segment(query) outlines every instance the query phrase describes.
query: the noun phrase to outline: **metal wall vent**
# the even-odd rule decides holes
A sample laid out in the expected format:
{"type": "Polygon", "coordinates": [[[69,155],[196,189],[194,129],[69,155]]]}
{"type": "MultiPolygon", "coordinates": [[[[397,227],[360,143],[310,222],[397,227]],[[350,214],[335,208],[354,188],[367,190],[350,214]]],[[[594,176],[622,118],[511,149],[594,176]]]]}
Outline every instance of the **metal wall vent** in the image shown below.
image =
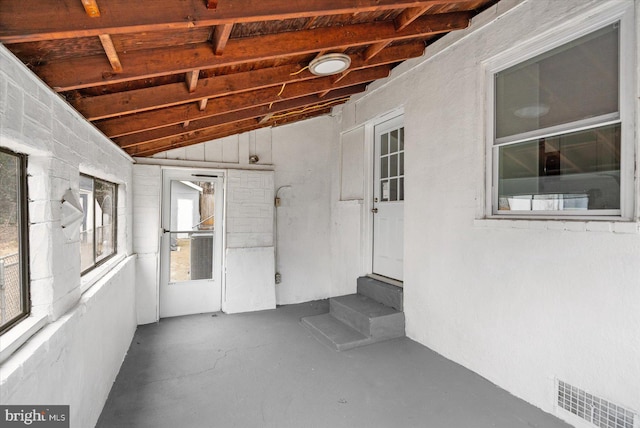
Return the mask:
{"type": "Polygon", "coordinates": [[[596,426],[602,428],[634,428],[637,415],[632,411],[586,392],[562,381],[558,381],[558,389],[557,402],[560,407],[582,418],[596,426]]]}

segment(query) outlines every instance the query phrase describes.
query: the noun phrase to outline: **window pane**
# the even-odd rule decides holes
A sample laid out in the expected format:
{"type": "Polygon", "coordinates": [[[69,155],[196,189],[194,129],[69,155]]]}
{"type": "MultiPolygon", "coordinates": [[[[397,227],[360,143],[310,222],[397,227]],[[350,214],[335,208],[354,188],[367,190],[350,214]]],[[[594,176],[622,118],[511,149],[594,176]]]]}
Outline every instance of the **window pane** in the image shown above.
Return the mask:
{"type": "Polygon", "coordinates": [[[0,150],[0,330],[4,330],[20,317],[28,312],[28,282],[23,272],[25,268],[23,254],[25,250],[22,245],[27,243],[21,243],[22,221],[21,209],[24,209],[22,190],[22,161],[20,157],[0,150]]]}
{"type": "Polygon", "coordinates": [[[399,133],[399,150],[404,150],[404,128],[400,128],[399,133]]]}
{"type": "Polygon", "coordinates": [[[399,155],[399,175],[404,175],[404,152],[401,152],[399,155]]]}
{"type": "Polygon", "coordinates": [[[500,210],[588,210],[620,209],[620,125],[616,124],[589,130],[566,134],[550,138],[533,140],[521,143],[498,147],[499,174],[498,192],[500,210]]]}
{"type": "Polygon", "coordinates": [[[404,200],[404,178],[400,178],[399,181],[399,200],[402,201],[404,200]]]}
{"type": "Polygon", "coordinates": [[[96,251],[96,263],[109,256],[115,252],[115,226],[116,204],[116,185],[96,179],[95,182],[95,229],[96,251]]]}
{"type": "Polygon", "coordinates": [[[85,176],[80,176],[79,187],[80,200],[83,210],[84,215],[80,231],[81,259],[81,272],[94,265],[94,187],[93,178],[85,176]]]}
{"type": "Polygon", "coordinates": [[[572,122],[579,120],[617,112],[619,102],[619,24],[616,23],[510,68],[497,73],[495,77],[496,117],[495,130],[496,138],[499,138],[572,122]]]}

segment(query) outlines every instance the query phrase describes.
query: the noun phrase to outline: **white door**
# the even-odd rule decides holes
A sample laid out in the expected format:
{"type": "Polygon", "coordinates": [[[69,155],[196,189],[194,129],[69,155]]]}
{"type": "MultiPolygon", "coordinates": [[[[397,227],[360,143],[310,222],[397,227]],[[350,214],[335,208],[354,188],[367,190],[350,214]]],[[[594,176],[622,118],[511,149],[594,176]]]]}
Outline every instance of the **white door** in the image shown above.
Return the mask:
{"type": "Polygon", "coordinates": [[[161,258],[160,307],[160,317],[167,317],[219,311],[221,307],[222,275],[223,197],[223,175],[208,171],[172,170],[163,170],[163,203],[162,222],[163,232],[161,258]]]}
{"type": "Polygon", "coordinates": [[[375,126],[374,190],[373,213],[373,273],[401,281],[403,280],[403,218],[404,210],[403,206],[404,196],[404,135],[403,118],[401,116],[375,126]]]}

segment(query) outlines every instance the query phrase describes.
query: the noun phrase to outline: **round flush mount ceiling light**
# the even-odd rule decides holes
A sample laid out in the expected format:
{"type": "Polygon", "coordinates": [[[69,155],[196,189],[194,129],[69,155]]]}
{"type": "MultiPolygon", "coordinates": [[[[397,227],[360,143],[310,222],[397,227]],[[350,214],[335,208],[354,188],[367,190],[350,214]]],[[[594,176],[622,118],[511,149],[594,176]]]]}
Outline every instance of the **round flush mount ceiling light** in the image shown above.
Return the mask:
{"type": "Polygon", "coordinates": [[[322,55],[314,59],[309,65],[309,69],[312,74],[319,76],[326,76],[340,73],[348,69],[351,63],[351,59],[348,55],[340,53],[332,53],[328,54],[322,55]]]}

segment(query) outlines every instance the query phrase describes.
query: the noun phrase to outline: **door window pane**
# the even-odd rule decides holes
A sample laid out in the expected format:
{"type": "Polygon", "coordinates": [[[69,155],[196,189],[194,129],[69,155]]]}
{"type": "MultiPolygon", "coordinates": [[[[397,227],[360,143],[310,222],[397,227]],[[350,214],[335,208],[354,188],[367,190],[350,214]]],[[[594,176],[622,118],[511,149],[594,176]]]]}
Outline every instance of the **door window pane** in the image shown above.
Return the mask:
{"type": "Polygon", "coordinates": [[[398,151],[398,130],[395,130],[390,132],[390,148],[389,153],[394,153],[398,151]]]}
{"type": "Polygon", "coordinates": [[[394,177],[398,176],[398,154],[394,154],[390,156],[390,177],[394,177]]]}
{"type": "Polygon", "coordinates": [[[390,180],[390,193],[389,200],[392,201],[397,201],[398,199],[398,180],[399,179],[395,178],[390,180]]]}
{"type": "Polygon", "coordinates": [[[177,282],[213,278],[213,253],[215,233],[215,186],[213,182],[203,181],[192,181],[172,180],[171,185],[171,228],[174,232],[170,234],[170,282],[177,282]]]}
{"type": "Polygon", "coordinates": [[[381,178],[386,178],[389,176],[388,173],[388,159],[389,159],[386,155],[385,157],[381,157],[380,160],[381,174],[380,172],[381,178]]]}
{"type": "Polygon", "coordinates": [[[384,134],[382,135],[381,136],[381,144],[380,151],[381,155],[385,155],[389,153],[388,142],[388,134],[384,134]]]}

